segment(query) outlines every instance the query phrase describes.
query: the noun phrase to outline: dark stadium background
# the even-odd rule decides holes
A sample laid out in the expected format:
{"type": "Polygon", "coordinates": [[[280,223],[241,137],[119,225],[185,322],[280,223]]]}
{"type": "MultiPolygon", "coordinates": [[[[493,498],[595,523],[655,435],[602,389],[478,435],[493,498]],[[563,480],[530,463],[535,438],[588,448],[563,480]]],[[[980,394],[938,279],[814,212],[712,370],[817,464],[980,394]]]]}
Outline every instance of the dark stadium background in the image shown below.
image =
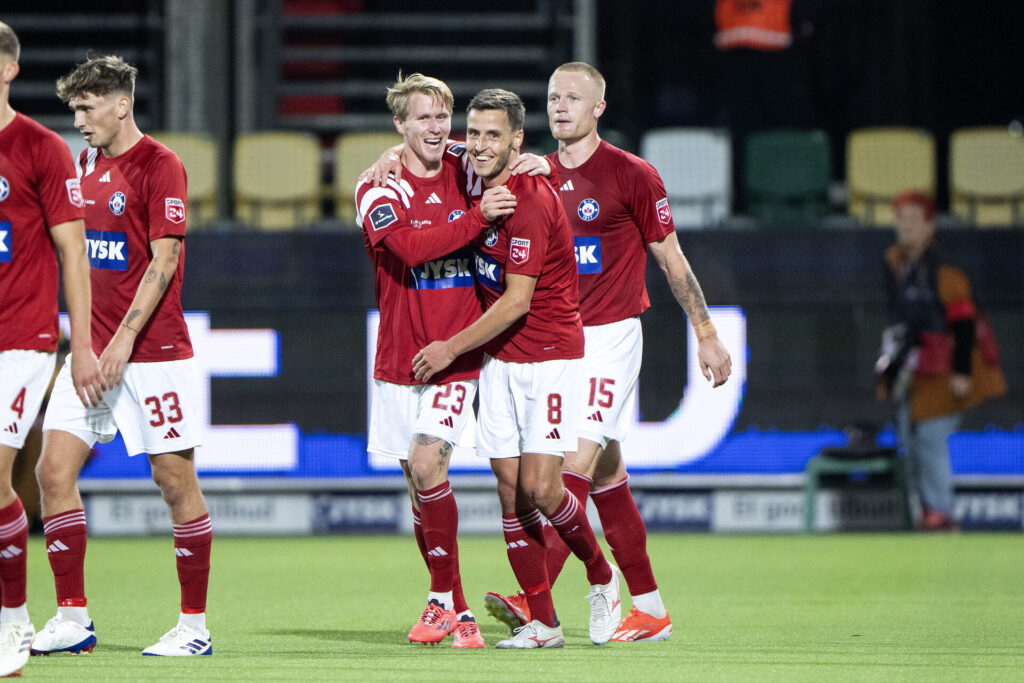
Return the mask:
{"type": "MultiPolygon", "coordinates": [[[[7,0],[0,17],[15,27],[23,42],[22,73],[11,89],[14,105],[54,128],[71,129],[71,116],[52,93],[52,80],[88,53],[122,52],[141,67],[137,109],[143,130],[184,129],[214,135],[226,160],[236,134],[250,129],[311,127],[324,143],[324,183],[331,183],[329,148],[335,134],[349,125],[340,118],[304,116],[303,106],[322,107],[325,98],[300,94],[315,79],[380,84],[335,103],[345,116],[371,115],[388,126],[382,92],[400,67],[456,80],[535,83],[524,95],[529,111],[527,144],[540,151],[550,146],[543,115],[543,85],[552,67],[573,57],[572,23],[581,6],[595,9],[595,61],[609,79],[608,108],[600,128],[634,152],[644,131],[661,126],[723,126],[727,119],[721,55],[713,48],[713,0],[585,3],[551,0],[489,4],[451,1],[430,3],[362,0],[98,1],[69,8],[61,3],[7,0]],[[430,58],[397,63],[387,50],[403,45],[460,44],[514,49],[524,44],[544,55],[532,60],[430,58]],[[304,65],[303,49],[349,49],[350,61],[311,75],[304,65]],[[309,18],[309,11],[379,18],[353,28],[309,18]],[[533,27],[507,28],[500,12],[539,16],[533,27]],[[410,11],[438,17],[428,27],[392,21],[410,11]]],[[[840,222],[839,227],[762,225],[745,221],[722,229],[682,231],[679,238],[712,304],[742,306],[747,316],[750,355],[746,390],[733,433],[749,429],[807,431],[836,429],[861,420],[881,427],[892,420],[890,407],[875,402],[872,369],[884,316],[880,254],[891,241],[891,231],[840,222]]],[[[183,302],[187,310],[208,310],[215,328],[268,327],[281,334],[281,374],[274,378],[212,379],[213,422],[240,424],[294,422],[305,434],[366,432],[365,313],[373,304],[372,275],[357,231],[333,218],[333,201],[323,201],[324,220],[289,232],[263,233],[232,220],[229,163],[222,163],[221,221],[189,234],[183,302]]],[[[829,135],[836,186],[842,188],[845,138],[854,128],[878,125],[915,125],[932,131],[937,145],[937,195],[940,211],[947,211],[948,135],[958,127],[1024,122],[1024,62],[1016,33],[1024,23],[1024,5],[1014,0],[969,3],[934,0],[794,0],[794,77],[808,85],[808,104],[792,120],[806,120],[829,135]]],[[[1024,234],[1021,229],[979,230],[942,219],[939,240],[972,274],[978,299],[992,316],[1011,393],[969,414],[964,429],[999,428],[1019,435],[1024,418],[1024,234]]],[[[685,326],[660,273],[648,270],[653,309],[644,316],[646,343],[640,402],[644,420],[663,420],[679,403],[679,378],[685,371],[685,326]]],[[[840,200],[832,209],[840,217],[846,212],[840,200]]],[[[467,98],[457,93],[457,111],[467,98]]]]}

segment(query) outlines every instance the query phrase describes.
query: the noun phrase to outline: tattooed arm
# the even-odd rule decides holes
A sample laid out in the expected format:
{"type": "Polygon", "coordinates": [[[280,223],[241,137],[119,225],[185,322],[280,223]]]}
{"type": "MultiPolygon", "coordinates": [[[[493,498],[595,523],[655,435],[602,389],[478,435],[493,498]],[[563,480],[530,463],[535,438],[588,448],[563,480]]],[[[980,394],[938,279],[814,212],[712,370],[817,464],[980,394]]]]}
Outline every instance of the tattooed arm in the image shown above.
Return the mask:
{"type": "Polygon", "coordinates": [[[99,359],[101,371],[108,387],[112,387],[120,383],[126,365],[131,355],[136,338],[147,322],[161,300],[177,269],[182,242],[180,237],[163,237],[152,241],[150,245],[153,257],[138,287],[134,298],[116,333],[103,351],[99,359]]]}
{"type": "Polygon", "coordinates": [[[673,295],[688,317],[697,334],[699,342],[698,355],[701,369],[706,379],[716,387],[724,383],[731,373],[731,359],[728,352],[719,339],[711,324],[708,309],[700,286],[687,260],[682,252],[675,231],[663,238],[648,245],[657,263],[665,275],[673,295]]]}

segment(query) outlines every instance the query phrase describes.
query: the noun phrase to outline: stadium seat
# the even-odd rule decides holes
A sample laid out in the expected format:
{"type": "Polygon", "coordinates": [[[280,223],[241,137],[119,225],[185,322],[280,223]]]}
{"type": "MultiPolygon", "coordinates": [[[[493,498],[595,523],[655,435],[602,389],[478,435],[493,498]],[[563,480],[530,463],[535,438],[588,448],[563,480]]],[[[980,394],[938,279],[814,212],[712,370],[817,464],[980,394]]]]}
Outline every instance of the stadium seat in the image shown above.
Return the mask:
{"type": "Polygon", "coordinates": [[[1024,222],[1024,137],[1011,135],[1005,127],[979,127],[959,129],[953,132],[950,139],[950,195],[952,212],[967,223],[981,227],[1018,225],[1024,222]]]}
{"type": "Polygon", "coordinates": [[[891,203],[894,196],[903,190],[912,189],[923,190],[934,196],[936,171],[934,139],[930,132],[921,129],[902,127],[879,127],[854,130],[848,137],[846,158],[847,168],[848,212],[864,224],[875,226],[891,226],[893,222],[891,203]]]}
{"type": "Polygon", "coordinates": [[[831,179],[831,157],[828,138],[822,130],[764,130],[747,137],[745,148],[744,183],[749,213],[766,222],[782,225],[797,225],[811,222],[827,214],[829,210],[828,192],[831,179]]]}
{"type": "Polygon", "coordinates": [[[677,228],[702,228],[719,224],[729,215],[731,198],[731,142],[727,131],[716,129],[692,128],[665,128],[649,130],[642,136],[639,154],[656,168],[664,181],[677,228]]]}
{"type": "Polygon", "coordinates": [[[360,173],[377,161],[384,150],[395,145],[402,143],[402,137],[392,130],[391,132],[363,132],[343,133],[336,138],[334,152],[334,186],[335,214],[337,218],[351,226],[355,226],[356,208],[354,202],[355,187],[360,173]]]}
{"type": "Polygon", "coordinates": [[[269,131],[242,134],[236,139],[234,159],[235,207],[237,220],[257,228],[269,230],[285,230],[304,225],[308,225],[319,219],[322,193],[320,166],[320,146],[316,137],[308,133],[269,131]]]}
{"type": "Polygon", "coordinates": [[[207,136],[195,133],[163,131],[152,133],[153,138],[165,145],[177,154],[186,170],[188,182],[188,228],[195,227],[210,223],[217,218],[218,160],[218,150],[215,142],[207,136]]]}
{"type": "Polygon", "coordinates": [[[896,448],[863,447],[828,447],[821,450],[819,454],[811,458],[806,465],[805,473],[803,514],[805,531],[809,533],[816,531],[817,495],[822,483],[822,477],[835,476],[849,477],[851,475],[883,475],[899,490],[903,525],[909,531],[913,526],[907,477],[905,470],[905,459],[899,456],[896,448]]]}

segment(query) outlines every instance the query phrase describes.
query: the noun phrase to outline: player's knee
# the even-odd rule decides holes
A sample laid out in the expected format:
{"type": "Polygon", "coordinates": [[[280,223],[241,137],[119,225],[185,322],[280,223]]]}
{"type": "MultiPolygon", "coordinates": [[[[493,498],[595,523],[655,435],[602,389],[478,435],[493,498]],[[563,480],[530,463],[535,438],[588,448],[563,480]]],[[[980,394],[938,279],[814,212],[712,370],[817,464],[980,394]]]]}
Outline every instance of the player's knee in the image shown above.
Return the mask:
{"type": "Polygon", "coordinates": [[[409,466],[410,478],[414,486],[417,491],[424,491],[439,485],[446,479],[446,470],[438,468],[437,464],[422,460],[418,460],[414,461],[410,459],[409,466]]]}
{"type": "Polygon", "coordinates": [[[524,483],[524,491],[533,504],[543,512],[547,513],[552,512],[559,503],[564,488],[560,479],[552,481],[544,479],[534,479],[524,483]]]}
{"type": "Polygon", "coordinates": [[[40,490],[44,495],[59,491],[75,483],[75,474],[58,459],[50,457],[42,457],[37,463],[35,469],[36,476],[40,490]]]}

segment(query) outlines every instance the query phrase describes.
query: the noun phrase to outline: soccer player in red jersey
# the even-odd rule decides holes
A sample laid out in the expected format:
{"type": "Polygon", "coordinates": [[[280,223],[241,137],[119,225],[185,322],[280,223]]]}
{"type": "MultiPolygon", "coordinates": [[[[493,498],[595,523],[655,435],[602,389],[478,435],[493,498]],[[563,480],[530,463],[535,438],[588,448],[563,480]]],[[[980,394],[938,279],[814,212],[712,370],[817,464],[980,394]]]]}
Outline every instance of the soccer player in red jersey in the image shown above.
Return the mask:
{"type": "Polygon", "coordinates": [[[77,399],[66,365],[57,378],[45,418],[43,453],[36,470],[40,485],[47,550],[56,585],[58,612],[32,642],[32,653],[91,651],[97,640],[88,614],[84,583],[87,522],[76,481],[95,441],[108,442],[120,431],[129,454],[146,453],[171,516],[182,608],[177,625],[142,653],[147,655],[180,656],[212,654],[212,645],[205,618],[212,529],[193,463],[194,448],[201,443],[201,425],[197,410],[199,376],[180,303],[187,199],[185,170],[174,153],[139,130],[132,114],[137,69],[114,55],[91,58],[57,81],[57,93],[73,110],[75,123],[90,146],[79,159],[92,285],[92,347],[98,356],[106,387],[99,405],[86,407],[77,399]]]}
{"type": "Polygon", "coordinates": [[[470,208],[460,186],[457,157],[446,152],[454,100],[446,83],[418,73],[399,78],[388,91],[387,102],[404,142],[399,154],[403,170],[401,182],[392,180],[379,187],[365,180],[356,187],[357,219],[363,231],[365,246],[375,266],[375,289],[380,315],[374,375],[375,389],[370,412],[368,451],[401,460],[412,500],[415,537],[432,579],[426,608],[408,636],[411,642],[436,643],[454,631],[454,648],[477,648],[485,646],[475,619],[463,595],[459,571],[457,537],[458,509],[446,474],[452,450],[472,414],[482,352],[470,349],[427,383],[416,378],[411,368],[414,354],[433,339],[449,337],[479,317],[482,310],[475,294],[469,241],[493,220],[511,211],[515,204],[506,188],[489,192],[482,208],[470,208]]]}
{"type": "MultiPolygon", "coordinates": [[[[581,502],[592,496],[607,540],[629,588],[634,606],[614,635],[614,641],[662,640],[671,635],[671,622],[661,598],[646,549],[646,529],[628,486],[628,476],[620,449],[637,385],[642,352],[642,336],[639,317],[650,305],[644,281],[648,248],[664,273],[673,294],[691,322],[699,344],[698,355],[703,375],[717,387],[726,382],[731,372],[731,360],[712,323],[700,285],[678,243],[663,182],[651,164],[600,139],[596,128],[604,109],[605,80],[597,69],[580,61],[560,65],[550,77],[547,108],[550,127],[559,149],[546,157],[558,173],[560,198],[573,229],[580,282],[580,309],[587,343],[579,404],[579,450],[566,456],[562,475],[566,486],[581,502]]],[[[520,623],[529,616],[521,596],[490,593],[484,598],[490,612],[506,623],[520,623]]],[[[552,532],[548,532],[548,574],[554,582],[570,551],[552,532]]],[[[525,155],[515,169],[515,173],[544,173],[546,164],[538,158],[525,155]]]]}
{"type": "Polygon", "coordinates": [[[477,433],[477,454],[489,458],[497,479],[508,558],[528,602],[533,619],[496,647],[517,649],[561,647],[564,643],[561,626],[556,620],[546,568],[542,513],[585,565],[591,588],[590,638],[596,643],[607,642],[619,622],[619,572],[605,560],[581,505],[565,489],[559,477],[564,454],[576,447],[577,386],[584,341],[578,306],[578,285],[570,226],[554,192],[544,179],[527,176],[512,177],[508,166],[522,145],[525,110],[518,96],[505,90],[490,89],[479,92],[468,106],[466,155],[469,194],[474,197],[479,189],[506,185],[516,198],[517,211],[474,242],[477,280],[486,310],[480,318],[451,337],[432,342],[413,358],[416,377],[425,381],[448,367],[464,353],[483,347],[484,359],[480,375],[480,411],[477,433]]]}
{"type": "Polygon", "coordinates": [[[0,21],[0,546],[6,550],[0,556],[0,676],[15,674],[26,663],[34,630],[26,608],[26,567],[28,524],[22,503],[10,482],[14,461],[34,423],[55,368],[58,337],[58,253],[72,331],[71,338],[73,387],[82,402],[98,403],[103,387],[98,361],[90,346],[90,284],[83,223],[83,201],[70,152],[59,136],[16,110],[9,103],[10,87],[19,70],[20,43],[13,29],[0,21]]]}

